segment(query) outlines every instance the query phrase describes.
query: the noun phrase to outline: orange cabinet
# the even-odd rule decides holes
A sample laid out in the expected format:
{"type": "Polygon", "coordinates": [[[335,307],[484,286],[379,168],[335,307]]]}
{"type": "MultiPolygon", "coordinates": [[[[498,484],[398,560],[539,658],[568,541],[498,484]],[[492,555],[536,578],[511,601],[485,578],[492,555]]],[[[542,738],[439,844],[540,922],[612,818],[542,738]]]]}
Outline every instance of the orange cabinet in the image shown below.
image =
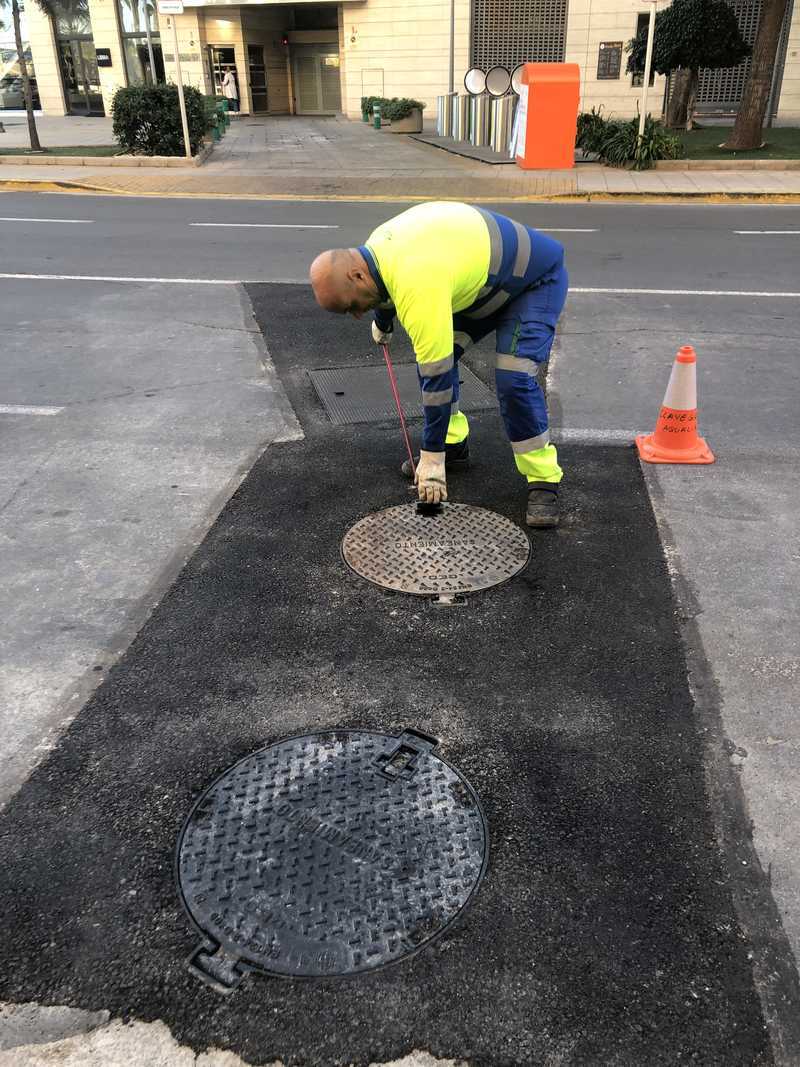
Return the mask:
{"type": "Polygon", "coordinates": [[[515,160],[522,169],[571,169],[574,165],[574,150],[580,91],[578,64],[569,63],[526,63],[522,70],[519,102],[515,121],[516,131],[515,160]]]}

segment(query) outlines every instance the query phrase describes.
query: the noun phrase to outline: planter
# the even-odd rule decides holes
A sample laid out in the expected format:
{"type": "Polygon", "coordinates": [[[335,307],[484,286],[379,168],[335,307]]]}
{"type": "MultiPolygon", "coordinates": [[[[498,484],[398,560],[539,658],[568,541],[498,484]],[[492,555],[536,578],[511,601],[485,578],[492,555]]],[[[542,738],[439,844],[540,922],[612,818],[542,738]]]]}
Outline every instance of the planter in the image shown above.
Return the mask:
{"type": "Polygon", "coordinates": [[[386,132],[400,134],[412,134],[422,132],[423,125],[421,109],[415,108],[407,117],[392,121],[390,127],[389,125],[386,132]]]}

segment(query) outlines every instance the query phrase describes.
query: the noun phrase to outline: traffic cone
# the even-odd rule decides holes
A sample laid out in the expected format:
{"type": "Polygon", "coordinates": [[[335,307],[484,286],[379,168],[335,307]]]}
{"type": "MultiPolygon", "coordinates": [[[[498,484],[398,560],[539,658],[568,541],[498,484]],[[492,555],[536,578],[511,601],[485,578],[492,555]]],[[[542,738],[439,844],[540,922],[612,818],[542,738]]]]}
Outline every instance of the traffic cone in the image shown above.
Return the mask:
{"type": "Polygon", "coordinates": [[[652,434],[636,436],[636,443],[640,458],[651,463],[692,464],[709,464],[715,462],[715,457],[703,438],[698,436],[697,425],[696,354],[692,346],[684,345],[677,353],[655,430],[652,434]]]}

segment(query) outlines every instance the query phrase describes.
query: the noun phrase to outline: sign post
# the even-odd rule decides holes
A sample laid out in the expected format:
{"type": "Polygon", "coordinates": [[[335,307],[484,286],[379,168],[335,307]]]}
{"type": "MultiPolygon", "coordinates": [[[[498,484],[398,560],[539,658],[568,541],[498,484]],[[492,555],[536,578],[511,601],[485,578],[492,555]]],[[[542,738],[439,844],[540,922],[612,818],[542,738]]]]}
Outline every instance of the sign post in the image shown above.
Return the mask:
{"type": "Polygon", "coordinates": [[[640,109],[638,136],[640,142],[643,136],[645,124],[648,92],[650,77],[655,25],[655,21],[657,0],[650,0],[650,10],[644,74],[643,79],[640,109]]]}
{"type": "Polygon", "coordinates": [[[174,56],[176,71],[177,84],[186,158],[191,158],[191,147],[183,88],[175,15],[183,14],[184,8],[183,0],[158,0],[158,11],[159,15],[171,16],[174,56]]]}

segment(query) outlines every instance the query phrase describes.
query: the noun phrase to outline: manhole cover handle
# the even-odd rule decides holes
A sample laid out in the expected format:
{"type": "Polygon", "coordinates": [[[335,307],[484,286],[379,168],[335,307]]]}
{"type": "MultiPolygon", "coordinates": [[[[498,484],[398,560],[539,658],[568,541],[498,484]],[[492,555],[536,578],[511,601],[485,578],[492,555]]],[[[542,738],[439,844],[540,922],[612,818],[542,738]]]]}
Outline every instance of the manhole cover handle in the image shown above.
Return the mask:
{"type": "Polygon", "coordinates": [[[392,747],[378,756],[376,762],[379,772],[391,781],[408,780],[412,778],[418,769],[420,757],[429,754],[438,744],[438,739],[413,729],[406,729],[392,747]]]}
{"type": "Polygon", "coordinates": [[[243,965],[238,957],[225,952],[222,948],[206,942],[196,948],[187,960],[187,968],[196,977],[220,993],[229,994],[235,990],[249,969],[243,965]]]}

